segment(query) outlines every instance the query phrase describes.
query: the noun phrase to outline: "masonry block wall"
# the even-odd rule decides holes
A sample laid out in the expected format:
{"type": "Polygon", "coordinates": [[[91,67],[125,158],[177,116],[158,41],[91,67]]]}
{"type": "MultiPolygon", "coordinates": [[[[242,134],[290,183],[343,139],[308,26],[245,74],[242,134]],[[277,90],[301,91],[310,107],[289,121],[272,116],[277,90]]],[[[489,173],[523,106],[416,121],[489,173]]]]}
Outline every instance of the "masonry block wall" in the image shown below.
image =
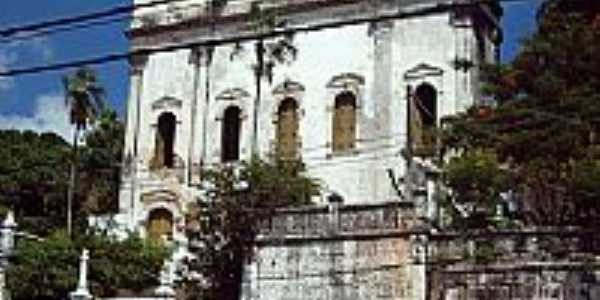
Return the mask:
{"type": "Polygon", "coordinates": [[[264,223],[262,232],[257,241],[256,252],[251,262],[245,269],[242,300],[268,299],[415,299],[425,299],[425,270],[423,262],[416,259],[412,233],[415,221],[412,204],[388,203],[379,205],[335,205],[314,207],[283,211],[264,223]]]}

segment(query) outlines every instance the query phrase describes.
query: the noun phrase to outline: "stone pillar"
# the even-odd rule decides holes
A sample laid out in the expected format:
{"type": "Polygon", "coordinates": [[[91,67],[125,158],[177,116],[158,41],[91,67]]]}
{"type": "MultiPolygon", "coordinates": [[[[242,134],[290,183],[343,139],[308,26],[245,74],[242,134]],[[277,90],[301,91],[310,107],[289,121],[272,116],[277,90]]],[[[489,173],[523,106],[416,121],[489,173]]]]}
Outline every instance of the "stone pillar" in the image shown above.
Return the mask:
{"type": "Polygon", "coordinates": [[[138,139],[141,111],[141,101],[143,82],[143,72],[148,60],[147,56],[138,55],[130,58],[129,62],[130,66],[130,91],[127,110],[127,117],[126,121],[127,127],[126,143],[125,150],[126,151],[125,155],[130,154],[135,158],[138,154],[139,145],[137,143],[138,139]]]}
{"type": "Polygon", "coordinates": [[[333,235],[337,234],[339,230],[339,223],[340,219],[339,212],[340,208],[343,204],[344,199],[337,193],[333,192],[332,194],[327,197],[328,202],[329,218],[329,225],[328,232],[333,235]]]}
{"type": "MultiPolygon", "coordinates": [[[[203,89],[205,94],[201,97],[204,101],[202,108],[201,137],[200,165],[200,169],[204,168],[204,167],[208,160],[208,139],[209,117],[211,93],[211,73],[210,73],[214,50],[214,47],[206,47],[203,52],[204,52],[202,61],[200,63],[204,65],[204,68],[201,69],[200,77],[204,77],[203,89]]],[[[201,175],[199,180],[203,181],[204,179],[201,175]]]]}
{"type": "Polygon", "coordinates": [[[120,211],[129,211],[129,228],[134,230],[136,223],[136,203],[137,199],[136,194],[139,165],[141,160],[139,151],[140,147],[139,143],[142,109],[143,71],[148,61],[148,57],[144,55],[137,55],[131,57],[129,62],[131,75],[130,92],[128,103],[127,113],[124,158],[126,171],[125,174],[129,174],[129,182],[130,184],[128,201],[124,194],[121,196],[120,205],[120,211]]]}
{"type": "Polygon", "coordinates": [[[411,249],[411,264],[409,267],[409,277],[411,281],[411,290],[410,292],[412,300],[422,300],[426,299],[427,291],[427,270],[428,248],[428,237],[427,233],[421,232],[417,232],[410,235],[411,249]]]}
{"type": "Polygon", "coordinates": [[[79,276],[77,289],[70,294],[70,300],[87,300],[92,299],[92,295],[90,293],[88,289],[87,276],[87,263],[89,259],[89,252],[85,247],[82,251],[82,254],[80,260],[79,276]]]}
{"type": "Polygon", "coordinates": [[[204,105],[200,106],[199,100],[201,99],[201,91],[203,90],[201,86],[203,50],[202,48],[193,48],[190,52],[188,63],[193,66],[194,70],[193,75],[193,90],[192,101],[190,107],[190,119],[189,126],[190,137],[188,143],[187,181],[189,185],[195,185],[199,184],[200,176],[200,160],[198,156],[198,130],[197,132],[198,125],[197,123],[198,119],[197,115],[199,114],[198,109],[200,107],[202,111],[204,105]]]}

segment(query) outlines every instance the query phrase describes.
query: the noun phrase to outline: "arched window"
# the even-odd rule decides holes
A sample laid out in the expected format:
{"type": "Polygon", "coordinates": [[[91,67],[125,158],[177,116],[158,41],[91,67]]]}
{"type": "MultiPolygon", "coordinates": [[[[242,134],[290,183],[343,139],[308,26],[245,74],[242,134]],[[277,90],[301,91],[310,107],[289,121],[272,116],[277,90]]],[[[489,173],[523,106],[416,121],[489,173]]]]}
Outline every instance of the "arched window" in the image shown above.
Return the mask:
{"type": "Polygon", "coordinates": [[[293,159],[297,157],[298,134],[299,126],[297,102],[292,98],[286,98],[281,103],[278,110],[277,133],[276,131],[277,145],[277,153],[280,158],[285,159],[293,159]]]}
{"type": "Polygon", "coordinates": [[[163,208],[161,208],[152,210],[149,214],[147,225],[147,236],[152,239],[157,240],[165,238],[171,239],[173,232],[173,218],[171,212],[163,208]]]}
{"type": "Polygon", "coordinates": [[[437,92],[435,88],[429,84],[423,83],[417,88],[415,92],[417,108],[422,121],[424,126],[435,126],[437,119],[437,92]]]}
{"type": "Polygon", "coordinates": [[[223,122],[222,127],[221,148],[222,150],[221,155],[222,162],[235,161],[239,159],[240,145],[241,119],[241,111],[238,107],[234,106],[229,106],[224,112],[223,122]]]}
{"type": "Polygon", "coordinates": [[[174,147],[176,127],[176,118],[174,114],[169,112],[161,114],[158,119],[158,124],[156,133],[155,158],[157,166],[163,167],[162,166],[170,168],[173,167],[174,157],[174,147]]]}
{"type": "Polygon", "coordinates": [[[356,99],[353,93],[347,92],[343,92],[336,96],[335,101],[335,110],[333,116],[332,148],[334,152],[345,151],[353,149],[355,147],[356,133],[356,99]]]}
{"type": "Polygon", "coordinates": [[[414,117],[412,129],[413,133],[414,144],[417,149],[428,149],[433,147],[435,143],[435,138],[432,130],[436,127],[437,121],[437,90],[431,85],[427,83],[423,83],[416,88],[414,95],[414,108],[413,112],[414,117]]]}

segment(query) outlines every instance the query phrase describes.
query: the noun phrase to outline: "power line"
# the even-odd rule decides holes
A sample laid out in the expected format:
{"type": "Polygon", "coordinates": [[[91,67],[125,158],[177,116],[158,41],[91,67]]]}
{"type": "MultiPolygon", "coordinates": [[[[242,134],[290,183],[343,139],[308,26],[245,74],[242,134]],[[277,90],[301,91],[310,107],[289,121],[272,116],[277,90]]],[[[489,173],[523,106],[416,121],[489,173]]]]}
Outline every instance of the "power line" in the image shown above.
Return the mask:
{"type": "Polygon", "coordinates": [[[40,37],[54,34],[62,32],[66,32],[89,28],[99,26],[110,24],[123,21],[126,21],[132,17],[127,16],[125,17],[119,17],[111,18],[104,20],[97,20],[92,22],[80,24],[76,24],[68,27],[56,27],[46,28],[43,30],[35,31],[30,34],[26,35],[0,39],[0,43],[9,44],[23,41],[30,40],[40,37]]]}
{"type": "Polygon", "coordinates": [[[108,17],[121,14],[131,13],[138,9],[151,7],[185,1],[190,1],[188,0],[157,0],[146,3],[131,5],[118,6],[105,10],[91,13],[45,21],[37,23],[33,23],[26,25],[10,27],[6,29],[0,30],[0,36],[5,37],[10,37],[22,32],[28,32],[60,26],[85,22],[91,20],[108,17]]]}
{"type": "MultiPolygon", "coordinates": [[[[0,43],[12,43],[29,40],[33,39],[37,37],[51,35],[64,32],[67,32],[95,27],[120,22],[126,21],[136,17],[129,14],[128,15],[111,18],[108,16],[100,18],[90,19],[91,22],[70,22],[58,25],[35,29],[36,30],[18,31],[21,32],[31,32],[30,34],[24,35],[19,35],[0,38],[0,43]],[[104,18],[109,18],[105,20],[104,18]]],[[[177,7],[176,10],[188,9],[196,7],[201,7],[208,8],[208,6],[195,3],[177,7]]],[[[254,0],[230,0],[229,3],[247,3],[254,0]]],[[[170,0],[173,1],[187,1],[185,0],[170,0]]],[[[159,3],[154,5],[159,5],[163,3],[159,3]]]]}
{"type": "MultiPolygon", "coordinates": [[[[469,7],[479,4],[489,3],[491,0],[475,0],[468,3],[441,3],[430,7],[420,8],[410,11],[403,11],[386,15],[356,18],[351,20],[324,22],[320,24],[316,24],[301,26],[296,26],[293,28],[277,28],[271,31],[264,33],[251,33],[231,37],[221,38],[209,38],[202,41],[178,43],[160,47],[142,48],[127,52],[110,54],[103,56],[58,63],[49,65],[44,65],[18,69],[7,70],[0,73],[0,77],[11,77],[21,75],[52,71],[88,65],[97,65],[127,59],[133,56],[142,56],[154,53],[171,52],[183,49],[188,49],[197,47],[216,46],[227,44],[232,44],[247,41],[272,38],[283,35],[287,35],[302,32],[309,32],[352,25],[357,25],[370,22],[409,18],[419,16],[445,11],[452,8],[469,7]]],[[[532,0],[496,0],[499,2],[524,2],[532,0]]],[[[150,3],[163,2],[171,2],[169,1],[158,1],[150,3]]],[[[184,0],[170,0],[173,1],[186,1],[184,0]]]]}

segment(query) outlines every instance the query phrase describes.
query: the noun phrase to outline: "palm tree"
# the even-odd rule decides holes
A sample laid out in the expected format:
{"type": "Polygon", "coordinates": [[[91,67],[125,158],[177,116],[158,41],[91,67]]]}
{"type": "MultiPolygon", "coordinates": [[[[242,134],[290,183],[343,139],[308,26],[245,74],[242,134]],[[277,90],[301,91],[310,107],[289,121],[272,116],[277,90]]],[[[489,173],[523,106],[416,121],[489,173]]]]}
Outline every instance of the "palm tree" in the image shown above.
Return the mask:
{"type": "Polygon", "coordinates": [[[78,156],[78,143],[80,132],[87,128],[88,123],[93,123],[97,115],[103,110],[105,97],[104,90],[99,84],[96,75],[92,69],[83,66],[70,75],[66,75],[63,79],[63,83],[65,91],[65,105],[69,108],[70,114],[70,122],[74,125],[73,140],[73,157],[71,162],[69,187],[67,198],[67,231],[70,236],[72,232],[72,205],[75,191],[78,156]]]}

